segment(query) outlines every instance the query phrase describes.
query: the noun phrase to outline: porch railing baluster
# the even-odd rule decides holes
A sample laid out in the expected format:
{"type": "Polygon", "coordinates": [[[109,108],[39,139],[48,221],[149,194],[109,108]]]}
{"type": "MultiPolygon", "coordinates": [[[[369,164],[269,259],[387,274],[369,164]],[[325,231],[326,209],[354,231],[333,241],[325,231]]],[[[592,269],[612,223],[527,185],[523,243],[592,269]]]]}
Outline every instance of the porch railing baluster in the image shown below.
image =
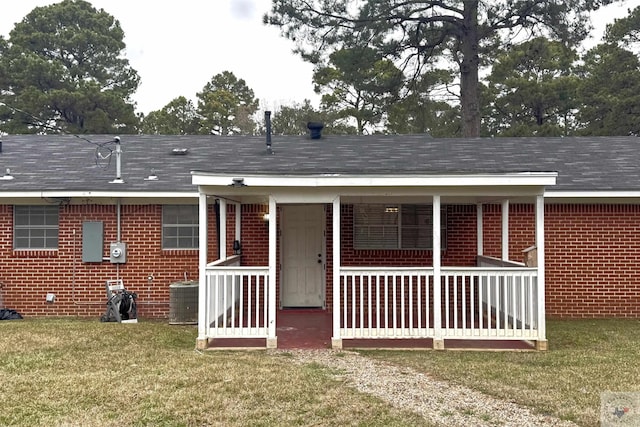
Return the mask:
{"type": "Polygon", "coordinates": [[[413,336],[414,331],[413,318],[414,313],[413,308],[413,280],[414,276],[410,274],[409,279],[409,284],[408,282],[409,290],[408,318],[409,330],[409,336],[413,336]]]}
{"type": "Polygon", "coordinates": [[[352,331],[356,332],[356,301],[357,297],[356,290],[356,285],[354,277],[352,277],[351,280],[351,327],[352,331]]]}
{"type": "Polygon", "coordinates": [[[454,300],[453,304],[453,308],[454,330],[458,330],[458,291],[458,275],[453,275],[453,300],[454,300]]]}
{"type": "MultiPolygon", "coordinates": [[[[450,300],[449,296],[450,292],[450,287],[448,284],[448,275],[443,272],[441,277],[445,280],[445,293],[444,291],[445,298],[445,324],[442,331],[448,331],[450,327],[450,300]]],[[[441,284],[438,285],[441,286],[441,284]]]]}
{"type": "Polygon", "coordinates": [[[466,320],[467,313],[466,296],[466,291],[467,275],[463,274],[461,277],[461,291],[462,305],[461,309],[462,315],[462,323],[463,335],[465,335],[468,330],[466,320]]]}
{"type": "Polygon", "coordinates": [[[392,289],[392,305],[391,310],[393,317],[393,324],[392,326],[393,336],[397,336],[398,318],[397,292],[397,275],[391,275],[390,277],[392,289]]]}
{"type": "MultiPolygon", "coordinates": [[[[369,332],[369,336],[371,335],[372,325],[373,327],[372,320],[372,313],[373,309],[372,304],[372,299],[371,294],[372,290],[371,281],[367,279],[367,294],[368,298],[367,305],[367,314],[368,316],[367,329],[369,332]]],[[[364,276],[360,273],[360,280],[362,281],[364,276]]]]}
{"type": "MultiPolygon", "coordinates": [[[[416,309],[417,315],[417,326],[418,330],[423,328],[422,319],[422,276],[418,275],[417,278],[417,305],[416,309]]],[[[426,279],[428,285],[428,276],[426,279]]],[[[427,328],[428,326],[428,320],[427,323],[427,328]]]]}
{"type": "Polygon", "coordinates": [[[476,277],[470,276],[470,327],[471,331],[475,331],[475,317],[476,313],[475,308],[475,290],[477,290],[478,280],[476,277]]]}
{"type": "Polygon", "coordinates": [[[359,279],[359,305],[358,303],[359,311],[359,320],[360,328],[361,332],[363,330],[364,314],[365,310],[364,301],[364,286],[361,279],[360,281],[359,279]]]}

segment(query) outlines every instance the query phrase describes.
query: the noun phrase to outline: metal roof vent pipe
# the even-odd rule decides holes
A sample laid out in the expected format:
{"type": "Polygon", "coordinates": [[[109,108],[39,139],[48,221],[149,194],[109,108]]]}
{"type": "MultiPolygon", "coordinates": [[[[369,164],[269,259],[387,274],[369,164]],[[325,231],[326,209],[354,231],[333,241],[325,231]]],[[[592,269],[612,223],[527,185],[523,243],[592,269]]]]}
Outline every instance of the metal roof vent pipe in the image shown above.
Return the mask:
{"type": "Polygon", "coordinates": [[[271,111],[265,111],[265,117],[266,139],[266,153],[269,154],[273,154],[272,147],[272,136],[271,115],[271,111]]]}
{"type": "Polygon", "coordinates": [[[0,138],[0,155],[2,152],[2,141],[0,138]]]}
{"type": "Polygon", "coordinates": [[[309,128],[310,134],[310,138],[313,139],[321,139],[322,137],[322,129],[324,128],[324,124],[321,122],[308,122],[307,125],[308,130],[309,128]]]}
{"type": "Polygon", "coordinates": [[[124,180],[122,179],[121,166],[122,149],[121,148],[120,137],[115,136],[113,142],[115,142],[116,148],[115,146],[116,166],[116,178],[109,183],[115,183],[119,184],[124,183],[124,180]]]}

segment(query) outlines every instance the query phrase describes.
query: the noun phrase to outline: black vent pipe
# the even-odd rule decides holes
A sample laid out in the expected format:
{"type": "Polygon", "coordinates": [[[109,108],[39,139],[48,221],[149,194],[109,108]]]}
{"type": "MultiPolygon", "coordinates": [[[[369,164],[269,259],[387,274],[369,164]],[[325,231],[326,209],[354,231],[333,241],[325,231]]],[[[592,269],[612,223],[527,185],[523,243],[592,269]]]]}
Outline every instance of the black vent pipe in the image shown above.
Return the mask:
{"type": "Polygon", "coordinates": [[[313,139],[320,139],[322,136],[322,130],[324,126],[325,125],[321,122],[308,122],[307,125],[308,130],[309,128],[310,134],[310,138],[313,139]]]}
{"type": "Polygon", "coordinates": [[[272,143],[271,139],[272,139],[271,117],[271,112],[269,111],[265,111],[265,119],[266,135],[266,139],[267,153],[270,154],[272,153],[272,143]]]}

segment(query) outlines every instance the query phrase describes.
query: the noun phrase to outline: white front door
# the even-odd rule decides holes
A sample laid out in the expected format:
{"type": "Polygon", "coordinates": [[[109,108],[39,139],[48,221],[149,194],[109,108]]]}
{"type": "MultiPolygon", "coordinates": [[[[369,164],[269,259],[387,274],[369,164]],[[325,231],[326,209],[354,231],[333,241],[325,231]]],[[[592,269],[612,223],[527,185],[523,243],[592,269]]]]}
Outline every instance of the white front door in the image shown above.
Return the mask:
{"type": "Polygon", "coordinates": [[[281,307],[322,307],[324,303],[324,268],[325,264],[324,237],[325,214],[323,205],[284,205],[282,212],[282,238],[281,242],[282,260],[281,291],[281,307]]]}

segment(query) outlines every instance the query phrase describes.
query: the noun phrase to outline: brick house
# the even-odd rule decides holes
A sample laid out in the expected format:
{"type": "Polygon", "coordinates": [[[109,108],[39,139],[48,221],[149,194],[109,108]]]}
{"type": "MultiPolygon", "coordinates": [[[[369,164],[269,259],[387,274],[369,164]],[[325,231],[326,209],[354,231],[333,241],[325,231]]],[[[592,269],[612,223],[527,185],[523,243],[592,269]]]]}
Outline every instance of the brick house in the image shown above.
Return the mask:
{"type": "Polygon", "coordinates": [[[106,280],[120,279],[138,295],[139,316],[168,317],[170,283],[199,280],[198,345],[202,347],[215,340],[259,338],[268,346],[277,346],[276,324],[279,310],[293,307],[321,309],[332,315],[332,345],[351,339],[431,339],[437,349],[454,340],[528,340],[546,347],[545,317],[639,317],[640,191],[636,137],[558,138],[433,139],[423,136],[274,137],[268,145],[263,137],[176,136],[123,136],[120,144],[104,134],[83,137],[26,135],[2,137],[0,158],[0,226],[0,304],[29,316],[60,315],[99,316],[104,310],[106,280]],[[113,258],[112,247],[123,248],[124,258],[113,258]],[[53,303],[45,301],[48,293],[56,295],[53,303]]]}

